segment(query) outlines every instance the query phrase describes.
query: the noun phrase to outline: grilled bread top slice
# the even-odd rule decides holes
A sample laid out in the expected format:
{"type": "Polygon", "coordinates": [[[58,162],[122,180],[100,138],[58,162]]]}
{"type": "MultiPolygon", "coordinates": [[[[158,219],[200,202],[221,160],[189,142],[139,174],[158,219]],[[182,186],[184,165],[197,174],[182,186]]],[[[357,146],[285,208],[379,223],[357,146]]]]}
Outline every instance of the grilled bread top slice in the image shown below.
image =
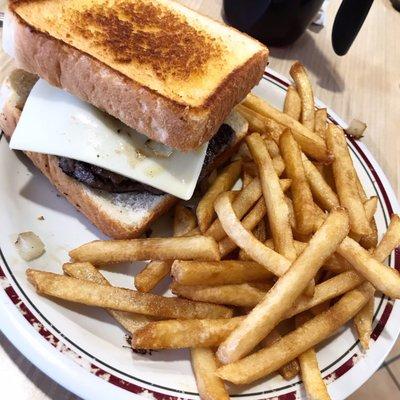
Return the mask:
{"type": "Polygon", "coordinates": [[[268,52],[265,46],[244,34],[199,14],[173,1],[161,0],[12,0],[9,7],[17,18],[20,29],[16,36],[16,59],[21,67],[40,76],[101,108],[153,139],[182,150],[190,150],[196,148],[213,136],[234,105],[241,101],[261,77],[266,65],[268,52]],[[65,61],[65,57],[74,58],[74,69],[65,61]],[[52,52],[46,52],[48,41],[52,41],[52,52]],[[29,28],[30,32],[24,32],[20,25],[29,28]],[[96,82],[91,81],[89,75],[96,77],[96,82]]]}

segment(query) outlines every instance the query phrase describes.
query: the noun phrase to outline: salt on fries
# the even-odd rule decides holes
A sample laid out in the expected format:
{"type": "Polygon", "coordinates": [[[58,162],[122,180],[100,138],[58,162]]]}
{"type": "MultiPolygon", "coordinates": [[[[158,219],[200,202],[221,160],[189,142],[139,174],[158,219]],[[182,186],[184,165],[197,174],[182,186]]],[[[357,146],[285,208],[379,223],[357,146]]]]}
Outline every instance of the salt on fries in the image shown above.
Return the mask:
{"type": "Polygon", "coordinates": [[[311,83],[303,66],[297,61],[290,70],[294,83],[287,91],[283,113],[251,93],[236,109],[249,122],[249,133],[225,167],[215,171],[201,183],[202,198],[193,212],[182,204],[176,205],[173,226],[173,237],[123,240],[96,241],[82,245],[69,253],[72,261],[63,265],[64,275],[28,269],[27,277],[40,294],[77,303],[104,308],[130,333],[132,349],[171,349],[190,348],[193,369],[200,397],[209,400],[230,399],[224,380],[237,384],[247,384],[278,371],[286,380],[301,375],[308,397],[329,400],[329,394],[320,373],[314,348],[353,319],[362,347],[368,350],[372,327],[374,295],[376,289],[393,298],[400,298],[400,273],[382,263],[400,243],[400,217],[393,215],[387,231],[379,244],[375,218],[378,202],[377,197],[368,197],[354,168],[342,128],[328,122],[327,109],[316,109],[311,83]],[[98,269],[104,266],[149,259],[148,265],[134,277],[137,291],[112,286],[98,269]],[[170,287],[173,298],[148,293],[169,275],[173,278],[170,287]],[[242,177],[242,188],[236,181],[242,177]]]}

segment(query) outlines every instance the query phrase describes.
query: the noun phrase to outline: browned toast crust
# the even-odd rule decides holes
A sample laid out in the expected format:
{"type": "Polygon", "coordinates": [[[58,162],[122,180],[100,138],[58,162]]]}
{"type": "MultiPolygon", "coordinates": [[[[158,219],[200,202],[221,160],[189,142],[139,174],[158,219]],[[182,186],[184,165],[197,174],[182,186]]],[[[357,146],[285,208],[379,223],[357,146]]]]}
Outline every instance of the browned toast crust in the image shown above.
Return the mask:
{"type": "Polygon", "coordinates": [[[21,20],[18,16],[14,15],[16,61],[21,68],[38,75],[49,81],[53,85],[65,89],[83,100],[88,102],[112,115],[128,125],[146,134],[150,138],[183,151],[195,149],[210,139],[216,132],[233,107],[242,100],[251,89],[261,78],[266,65],[267,50],[258,52],[244,64],[232,72],[209,98],[203,106],[195,108],[184,105],[165,97],[125,76],[114,69],[79,50],[46,34],[37,31],[21,20]]]}

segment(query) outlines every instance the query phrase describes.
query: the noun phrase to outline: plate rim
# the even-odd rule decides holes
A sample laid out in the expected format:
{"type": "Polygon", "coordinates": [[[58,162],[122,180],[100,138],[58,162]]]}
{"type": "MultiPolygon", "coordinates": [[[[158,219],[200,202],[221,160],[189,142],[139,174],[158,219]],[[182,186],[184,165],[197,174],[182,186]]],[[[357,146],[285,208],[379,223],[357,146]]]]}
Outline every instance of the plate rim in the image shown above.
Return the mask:
{"type": "MultiPolygon", "coordinates": [[[[41,334],[37,335],[31,323],[17,310],[18,306],[6,294],[8,286],[4,287],[0,296],[2,300],[0,304],[3,309],[0,313],[0,325],[3,332],[16,348],[36,366],[52,379],[72,392],[83,398],[91,398],[98,395],[100,389],[102,394],[115,395],[118,388],[118,398],[140,398],[134,391],[121,389],[120,385],[115,383],[111,385],[104,379],[98,379],[95,373],[89,371],[68,357],[59,357],[64,351],[50,345],[41,334]],[[83,370],[85,371],[85,380],[81,379],[83,370]],[[78,378],[80,383],[76,385],[78,378]]],[[[387,197],[386,205],[398,212],[399,206],[392,187],[379,165],[363,143],[350,140],[369,167],[373,169],[382,185],[380,189],[382,195],[387,197]]],[[[284,91],[289,83],[286,77],[268,68],[264,74],[270,82],[274,83],[278,82],[284,91]]],[[[146,391],[161,399],[176,399],[176,397],[143,388],[131,383],[127,383],[137,388],[139,393],[146,391]]],[[[371,373],[364,376],[365,380],[360,380],[348,390],[349,394],[362,385],[375,371],[381,364],[377,364],[375,370],[371,369],[371,373]]],[[[334,111],[328,108],[328,113],[331,120],[342,126],[348,126],[334,111]]],[[[19,288],[9,285],[15,292],[19,302],[27,308],[20,298],[19,288]]],[[[396,254],[395,266],[400,268],[400,254],[396,254]]],[[[320,107],[326,107],[321,101],[316,100],[316,104],[320,107]]],[[[60,341],[61,346],[70,346],[60,341]]],[[[383,360],[387,354],[381,354],[383,360]]],[[[0,279],[2,271],[0,265],[0,279]]],[[[398,335],[400,327],[396,330],[398,335]]],[[[98,370],[98,366],[93,367],[98,370]]],[[[72,348],[70,351],[75,352],[72,348]]]]}

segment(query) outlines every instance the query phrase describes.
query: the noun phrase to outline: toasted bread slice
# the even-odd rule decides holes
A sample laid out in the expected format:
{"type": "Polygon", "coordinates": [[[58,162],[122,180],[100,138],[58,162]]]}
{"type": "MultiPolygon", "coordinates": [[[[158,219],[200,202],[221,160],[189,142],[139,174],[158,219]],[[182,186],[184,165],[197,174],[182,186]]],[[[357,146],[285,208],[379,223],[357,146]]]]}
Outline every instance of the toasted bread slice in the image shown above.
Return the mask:
{"type": "MultiPolygon", "coordinates": [[[[163,195],[154,195],[147,192],[139,193],[135,192],[127,193],[110,193],[93,189],[66,175],[59,167],[57,157],[45,154],[26,152],[26,154],[32,161],[68,201],[80,211],[105,234],[115,239],[134,238],[143,233],[154,220],[167,211],[178,201],[175,197],[167,194],[163,195]]],[[[37,77],[21,70],[14,70],[2,88],[3,107],[0,113],[0,127],[8,137],[12,136],[28,94],[36,81],[37,77]]],[[[210,171],[228,159],[245,135],[248,125],[239,114],[232,112],[225,122],[232,127],[236,135],[228,149],[214,158],[206,168],[210,171]]]]}
{"type": "Polygon", "coordinates": [[[257,41],[233,29],[199,14],[173,1],[161,0],[15,0],[10,2],[11,22],[7,26],[12,32],[15,59],[20,67],[41,77],[114,116],[129,126],[164,144],[185,151],[195,149],[212,137],[235,105],[240,102],[261,78],[267,62],[268,49],[257,41]]]}

